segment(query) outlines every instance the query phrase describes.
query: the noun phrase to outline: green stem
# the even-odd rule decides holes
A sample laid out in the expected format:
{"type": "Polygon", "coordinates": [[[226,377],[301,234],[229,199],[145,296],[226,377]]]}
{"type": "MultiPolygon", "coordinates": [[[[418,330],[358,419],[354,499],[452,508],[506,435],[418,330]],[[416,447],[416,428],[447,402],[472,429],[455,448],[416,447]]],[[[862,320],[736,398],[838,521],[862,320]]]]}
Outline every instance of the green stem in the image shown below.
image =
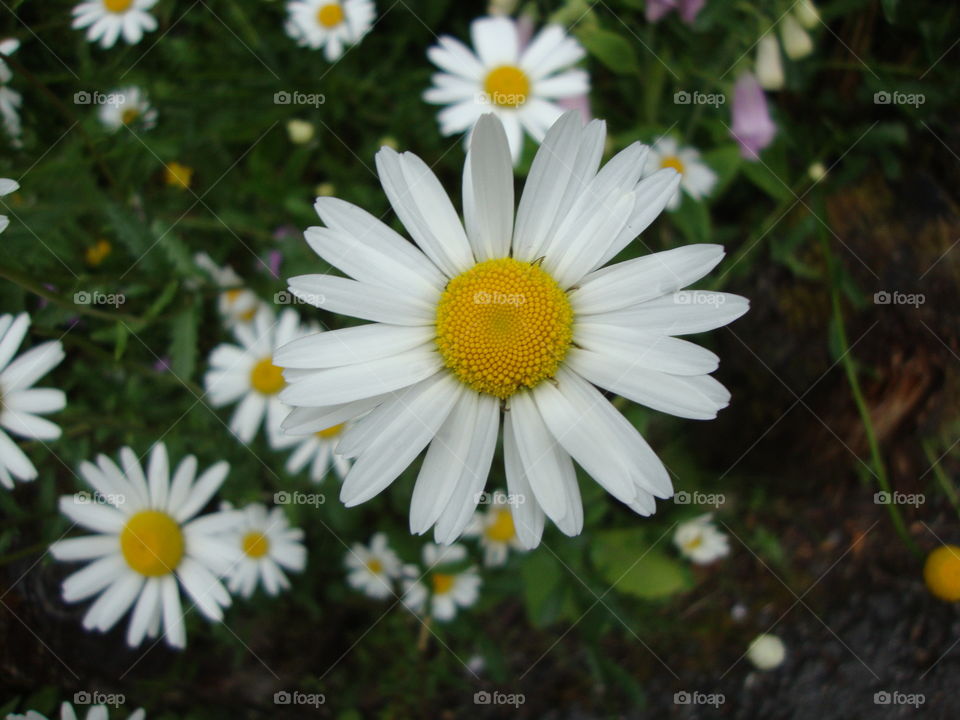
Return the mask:
{"type": "Polygon", "coordinates": [[[104,320],[115,321],[122,320],[128,323],[143,323],[142,319],[136,316],[124,313],[103,311],[86,305],[78,304],[49,291],[40,284],[8,268],[0,268],[0,278],[5,279],[38,296],[56,305],[73,310],[78,314],[86,315],[104,320]]]}
{"type": "Polygon", "coordinates": [[[960,496],[949,477],[945,473],[936,455],[932,443],[926,439],[921,442],[925,455],[930,463],[934,474],[942,489],[956,512],[960,517],[960,496]]]}
{"type": "Polygon", "coordinates": [[[23,558],[41,552],[45,552],[50,544],[46,542],[42,542],[16,551],[7,555],[0,557],[0,566],[4,566],[23,558]]]}

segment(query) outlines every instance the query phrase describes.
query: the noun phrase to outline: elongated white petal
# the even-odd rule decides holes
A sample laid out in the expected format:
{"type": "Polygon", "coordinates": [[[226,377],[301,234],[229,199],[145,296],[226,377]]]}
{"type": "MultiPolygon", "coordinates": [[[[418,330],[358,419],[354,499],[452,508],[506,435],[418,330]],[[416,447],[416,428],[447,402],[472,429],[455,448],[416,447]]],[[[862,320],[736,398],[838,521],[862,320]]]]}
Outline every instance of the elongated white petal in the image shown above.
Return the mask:
{"type": "Polygon", "coordinates": [[[389,288],[381,287],[331,275],[306,275],[289,278],[289,290],[302,301],[322,309],[376,322],[404,325],[429,325],[435,321],[436,306],[412,295],[389,288]]]}
{"type": "Polygon", "coordinates": [[[577,346],[603,355],[617,355],[642,368],[678,375],[699,375],[713,373],[719,365],[719,357],[705,348],[681,339],[618,326],[598,323],[578,322],[575,327],[574,340],[577,346]]]}
{"type": "Polygon", "coordinates": [[[467,232],[475,258],[479,261],[508,257],[513,230],[514,202],[513,169],[509,146],[503,126],[494,114],[485,114],[479,119],[472,133],[470,148],[464,170],[463,194],[467,232]],[[468,214],[466,208],[472,208],[468,214]]]}
{"type": "Polygon", "coordinates": [[[537,501],[524,471],[517,447],[513,426],[512,413],[507,411],[504,415],[504,432],[503,441],[505,470],[507,482],[507,490],[513,501],[511,508],[516,533],[520,542],[526,549],[538,547],[544,528],[545,513],[537,501]]]}
{"type": "Polygon", "coordinates": [[[291,435],[307,435],[327,429],[358,417],[383,402],[387,395],[374,395],[369,398],[365,398],[353,402],[319,407],[298,407],[293,409],[281,425],[285,433],[291,435]]]}
{"type": "Polygon", "coordinates": [[[110,535],[93,535],[89,536],[64,539],[51,544],[50,551],[55,558],[62,561],[74,561],[95,559],[119,551],[118,537],[110,535]]]}
{"type": "Polygon", "coordinates": [[[715,329],[728,324],[745,314],[749,308],[749,300],[733,294],[704,291],[679,291],[624,309],[596,316],[596,320],[605,324],[636,328],[652,333],[670,335],[686,335],[715,329]]]}
{"type": "Polygon", "coordinates": [[[557,441],[547,428],[531,393],[521,391],[510,398],[510,411],[513,417],[513,427],[524,472],[537,501],[547,516],[557,524],[561,521],[568,510],[566,502],[568,498],[557,478],[565,471],[561,467],[562,457],[556,450],[557,441]]]}
{"type": "Polygon", "coordinates": [[[337,367],[380,359],[408,351],[425,344],[435,336],[435,329],[429,326],[414,327],[374,323],[313,334],[293,341],[281,347],[274,353],[273,362],[279,367],[316,369],[337,367]]]}

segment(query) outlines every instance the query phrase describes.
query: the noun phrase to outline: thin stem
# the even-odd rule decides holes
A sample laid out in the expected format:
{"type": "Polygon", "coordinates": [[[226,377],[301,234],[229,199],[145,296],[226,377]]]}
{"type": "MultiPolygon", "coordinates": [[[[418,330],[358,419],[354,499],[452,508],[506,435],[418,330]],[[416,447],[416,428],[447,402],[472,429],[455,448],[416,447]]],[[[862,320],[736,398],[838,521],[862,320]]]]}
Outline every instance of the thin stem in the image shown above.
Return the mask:
{"type": "Polygon", "coordinates": [[[945,473],[936,454],[932,444],[927,438],[921,442],[925,455],[931,464],[931,468],[939,484],[956,512],[960,517],[960,496],[949,477],[945,473]]]}

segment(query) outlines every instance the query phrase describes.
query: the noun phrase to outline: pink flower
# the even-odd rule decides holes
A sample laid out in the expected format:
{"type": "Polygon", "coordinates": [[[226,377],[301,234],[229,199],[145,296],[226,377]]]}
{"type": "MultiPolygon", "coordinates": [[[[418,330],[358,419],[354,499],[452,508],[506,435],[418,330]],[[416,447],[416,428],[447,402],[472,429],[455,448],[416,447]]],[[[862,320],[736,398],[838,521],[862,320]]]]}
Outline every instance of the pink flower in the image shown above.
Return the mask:
{"type": "Polygon", "coordinates": [[[732,123],[731,134],[740,146],[742,158],[753,161],[759,159],[758,153],[771,143],[776,133],[776,127],[771,117],[764,93],[755,76],[748,72],[740,76],[734,87],[732,107],[732,123]]]}
{"type": "Polygon", "coordinates": [[[707,0],[647,0],[646,5],[646,18],[648,22],[657,22],[671,11],[677,11],[685,23],[692,24],[705,4],[707,0]]]}

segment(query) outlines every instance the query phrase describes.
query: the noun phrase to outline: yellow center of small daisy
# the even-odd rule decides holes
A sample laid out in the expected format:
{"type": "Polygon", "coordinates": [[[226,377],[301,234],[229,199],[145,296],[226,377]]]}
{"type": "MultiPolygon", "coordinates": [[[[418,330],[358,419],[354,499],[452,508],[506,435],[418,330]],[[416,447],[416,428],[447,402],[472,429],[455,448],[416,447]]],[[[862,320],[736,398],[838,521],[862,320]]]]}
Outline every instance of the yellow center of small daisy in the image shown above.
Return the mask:
{"type": "Polygon", "coordinates": [[[164,175],[164,181],[166,185],[185,189],[189,189],[192,181],[193,168],[174,161],[165,166],[164,175]]]}
{"type": "Polygon", "coordinates": [[[485,529],[485,534],[488,539],[495,542],[504,543],[508,542],[515,537],[515,528],[512,513],[508,510],[498,510],[495,520],[485,529]]]}
{"type": "Polygon", "coordinates": [[[342,423],[316,432],[316,436],[322,439],[329,439],[340,435],[345,425],[342,423]]]}
{"type": "Polygon", "coordinates": [[[344,12],[341,6],[335,2],[321,6],[317,12],[317,20],[320,25],[328,29],[336,27],[344,21],[344,12]]]}
{"type": "Polygon", "coordinates": [[[927,586],[931,593],[941,599],[951,602],[960,601],[960,547],[953,545],[942,545],[930,553],[927,558],[924,567],[924,578],[927,586]]]}
{"type": "Polygon", "coordinates": [[[453,587],[455,580],[455,575],[444,573],[434,573],[431,577],[434,594],[442,595],[448,593],[453,587]]]}
{"type": "Polygon", "coordinates": [[[126,523],[120,534],[120,545],[123,556],[130,568],[143,576],[154,577],[169,574],[177,568],[184,554],[184,536],[178,523],[168,513],[152,510],[144,510],[133,515],[126,523]]]}
{"type": "Polygon", "coordinates": [[[112,245],[106,239],[102,239],[86,249],[85,254],[85,262],[92,267],[98,267],[112,251],[112,245]]]}
{"type": "Polygon", "coordinates": [[[567,296],[553,278],[536,263],[526,263],[510,258],[483,261],[449,281],[437,305],[436,344],[445,364],[460,381],[477,391],[505,399],[524,387],[532,388],[545,379],[553,376],[567,353],[572,337],[573,311],[567,296]]]}
{"type": "Polygon", "coordinates": [[[285,381],[282,374],[282,369],[274,365],[272,361],[272,357],[266,357],[257,362],[251,372],[250,380],[252,388],[258,392],[265,395],[272,395],[281,391],[285,386],[285,381]]]}
{"type": "Polygon", "coordinates": [[[137,119],[139,115],[139,110],[132,108],[128,108],[130,109],[123,110],[121,115],[121,119],[124,124],[129,125],[133,123],[137,119]]]}
{"type": "Polygon", "coordinates": [[[683,544],[684,549],[691,551],[696,549],[700,547],[703,543],[703,539],[702,535],[699,535],[689,540],[683,544]]]}
{"type": "Polygon", "coordinates": [[[484,89],[493,104],[505,107],[517,107],[525,103],[530,91],[531,83],[525,72],[516,66],[504,65],[494,68],[487,76],[484,83],[484,89]]]}
{"type": "Polygon", "coordinates": [[[685,170],[685,166],[678,156],[673,155],[662,158],[661,162],[661,168],[672,168],[682,175],[685,170]]]}
{"type": "Polygon", "coordinates": [[[377,558],[373,558],[366,562],[366,568],[372,573],[378,575],[383,571],[383,565],[377,558]]]}
{"type": "Polygon", "coordinates": [[[104,4],[107,10],[114,13],[122,13],[128,10],[133,4],[134,0],[104,0],[104,4]]]}
{"type": "Polygon", "coordinates": [[[250,531],[243,537],[242,542],[243,553],[252,558],[260,558],[264,556],[268,553],[270,545],[269,539],[262,533],[257,531],[250,531]]]}

